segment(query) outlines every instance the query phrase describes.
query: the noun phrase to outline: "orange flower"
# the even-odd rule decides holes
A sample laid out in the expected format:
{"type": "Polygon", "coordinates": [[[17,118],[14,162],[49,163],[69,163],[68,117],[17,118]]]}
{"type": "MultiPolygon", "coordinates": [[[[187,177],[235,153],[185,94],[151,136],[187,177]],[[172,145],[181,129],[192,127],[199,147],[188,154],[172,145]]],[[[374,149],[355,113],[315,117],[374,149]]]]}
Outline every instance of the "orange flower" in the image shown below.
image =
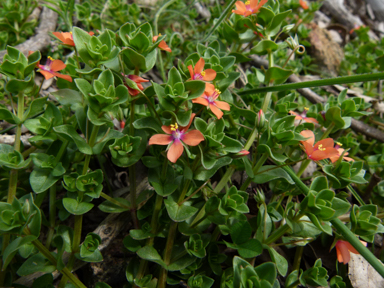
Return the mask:
{"type": "Polygon", "coordinates": [[[211,81],[215,79],[216,75],[216,71],[215,71],[212,69],[208,69],[204,70],[205,62],[206,61],[202,58],[200,58],[193,69],[191,64],[188,67],[189,73],[190,71],[191,80],[196,80],[211,81]]]}
{"type": "MultiPolygon", "coordinates": [[[[52,34],[58,38],[63,44],[74,47],[75,46],[73,38],[72,32],[53,32],[52,34]]],[[[94,35],[94,32],[88,32],[89,35],[92,36],[94,35]]]]}
{"type": "Polygon", "coordinates": [[[309,158],[315,161],[323,160],[324,159],[337,156],[339,152],[334,147],[334,143],[333,139],[329,138],[324,139],[319,141],[315,144],[314,145],[315,138],[314,133],[309,130],[305,130],[300,133],[303,137],[309,138],[308,140],[300,141],[303,144],[305,151],[309,158]]]}
{"type": "Polygon", "coordinates": [[[306,1],[304,0],[299,0],[299,3],[301,7],[305,10],[309,9],[309,7],[306,1]]]}
{"type": "Polygon", "coordinates": [[[40,70],[36,70],[41,73],[45,78],[47,80],[55,76],[66,80],[70,82],[72,82],[72,80],[71,76],[58,73],[56,72],[62,70],[67,66],[60,60],[55,60],[51,57],[49,56],[45,65],[42,65],[38,63],[37,66],[40,70]]]}
{"type": "MultiPolygon", "coordinates": [[[[126,77],[131,80],[135,82],[140,90],[143,90],[144,88],[141,83],[143,82],[147,82],[150,81],[136,75],[127,75],[121,74],[125,77],[126,77]]],[[[128,89],[130,95],[135,96],[139,94],[140,92],[139,90],[135,89],[132,88],[125,84],[124,84],[128,89]]]]}
{"type": "Polygon", "coordinates": [[[222,101],[218,101],[216,100],[219,96],[221,93],[217,88],[216,90],[214,85],[209,83],[206,83],[206,88],[204,94],[198,98],[192,100],[193,103],[196,103],[209,107],[219,120],[223,116],[223,112],[220,109],[228,111],[230,110],[230,107],[228,103],[222,101]]]}
{"type": "Polygon", "coordinates": [[[303,108],[306,110],[301,114],[299,114],[293,111],[289,111],[289,113],[292,115],[296,115],[295,120],[303,120],[307,122],[312,122],[310,123],[318,124],[318,122],[315,118],[307,117],[306,116],[306,111],[310,110],[307,108],[303,108]]]}
{"type": "Polygon", "coordinates": [[[336,143],[335,150],[336,148],[338,152],[338,156],[331,157],[329,158],[331,161],[333,163],[337,161],[342,154],[344,160],[350,162],[348,161],[353,161],[355,160],[349,157],[345,157],[348,155],[348,152],[345,152],[343,156],[344,149],[339,147],[343,146],[342,145],[341,143],[337,142],[336,143]]]}
{"type": "Polygon", "coordinates": [[[237,10],[232,10],[233,13],[247,17],[247,16],[257,13],[262,6],[269,1],[267,0],[261,0],[260,2],[257,0],[249,0],[251,1],[246,1],[245,3],[241,1],[238,1],[235,3],[237,10]]]}
{"type": "MultiPolygon", "coordinates": [[[[350,252],[355,254],[359,254],[359,253],[349,242],[341,240],[338,240],[335,246],[336,248],[338,262],[346,264],[350,261],[350,252]]],[[[366,246],[368,244],[365,242],[360,240],[361,243],[366,246]]]]}
{"type": "MultiPolygon", "coordinates": [[[[159,48],[168,52],[172,52],[172,51],[169,46],[168,46],[164,40],[162,40],[158,46],[158,48],[159,48]]],[[[159,37],[163,35],[159,34],[158,36],[153,36],[153,42],[156,42],[158,38],[159,37]]]]}
{"type": "Polygon", "coordinates": [[[168,160],[175,163],[182,154],[184,150],[184,144],[191,146],[197,146],[200,142],[204,141],[204,137],[202,133],[196,129],[186,132],[190,126],[195,115],[196,114],[192,114],[190,121],[188,125],[184,127],[178,126],[179,125],[176,123],[169,126],[162,125],[162,130],[167,134],[157,134],[152,136],[149,141],[149,145],[169,145],[167,155],[168,160]]]}

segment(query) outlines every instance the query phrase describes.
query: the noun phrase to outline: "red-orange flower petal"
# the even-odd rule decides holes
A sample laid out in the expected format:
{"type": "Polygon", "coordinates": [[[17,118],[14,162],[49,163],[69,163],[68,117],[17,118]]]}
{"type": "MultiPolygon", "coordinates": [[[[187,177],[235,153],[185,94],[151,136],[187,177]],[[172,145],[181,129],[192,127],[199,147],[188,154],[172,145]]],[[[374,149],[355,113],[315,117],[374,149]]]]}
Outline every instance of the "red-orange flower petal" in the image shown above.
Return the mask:
{"type": "Polygon", "coordinates": [[[191,64],[190,66],[189,64],[188,69],[190,73],[191,79],[193,79],[194,75],[193,68],[191,64]]]}
{"type": "MultiPolygon", "coordinates": [[[[347,264],[350,260],[350,253],[359,254],[359,253],[348,241],[338,240],[335,246],[336,247],[337,257],[339,262],[342,263],[347,264]]],[[[365,242],[360,240],[361,243],[366,246],[368,244],[365,242]]]]}
{"type": "Polygon", "coordinates": [[[72,77],[68,75],[61,74],[56,72],[52,72],[53,75],[59,78],[61,78],[70,82],[72,82],[72,77]]]}
{"type": "Polygon", "coordinates": [[[212,69],[206,69],[205,71],[204,69],[205,75],[203,76],[203,80],[206,81],[212,81],[216,78],[217,72],[212,69]]]}
{"type": "Polygon", "coordinates": [[[195,103],[200,104],[206,106],[208,106],[209,103],[208,100],[202,97],[197,98],[193,99],[192,98],[192,103],[195,103]]]}
{"type": "Polygon", "coordinates": [[[227,111],[230,111],[230,106],[227,102],[221,101],[216,100],[214,103],[219,109],[227,111]]]}
{"type": "Polygon", "coordinates": [[[52,34],[58,38],[63,44],[70,46],[75,46],[75,43],[74,43],[72,34],[69,32],[53,32],[52,34]]]}
{"type": "Polygon", "coordinates": [[[45,78],[45,80],[48,80],[54,77],[54,75],[50,72],[43,70],[41,70],[37,72],[40,72],[45,78]]]}
{"type": "Polygon", "coordinates": [[[184,143],[190,146],[195,146],[199,144],[200,144],[200,142],[204,141],[204,137],[202,133],[200,131],[196,130],[191,130],[183,135],[181,139],[184,143]]]}
{"type": "Polygon", "coordinates": [[[214,105],[213,104],[209,104],[209,107],[214,115],[219,119],[221,119],[222,115],[223,117],[223,112],[218,108],[214,105]]]}
{"type": "Polygon", "coordinates": [[[305,142],[311,145],[312,146],[314,145],[315,137],[313,131],[309,130],[304,130],[299,134],[306,138],[310,138],[308,139],[303,141],[299,141],[302,143],[305,142]]]}
{"type": "Polygon", "coordinates": [[[203,71],[205,64],[205,60],[202,58],[200,58],[196,64],[194,68],[194,74],[199,74],[203,71]]]}
{"type": "Polygon", "coordinates": [[[172,131],[170,127],[165,125],[164,125],[161,127],[164,132],[168,134],[172,134],[172,131]]]}
{"type": "Polygon", "coordinates": [[[149,145],[167,145],[172,142],[172,137],[170,135],[162,134],[156,134],[151,137],[149,141],[149,145]]]}
{"type": "Polygon", "coordinates": [[[50,70],[56,72],[62,70],[66,68],[66,64],[64,64],[64,62],[60,60],[55,60],[51,62],[50,70]]]}
{"type": "Polygon", "coordinates": [[[172,163],[176,163],[178,159],[182,154],[184,150],[184,147],[180,140],[174,140],[174,141],[169,150],[168,151],[167,156],[168,160],[172,162],[172,163]]]}

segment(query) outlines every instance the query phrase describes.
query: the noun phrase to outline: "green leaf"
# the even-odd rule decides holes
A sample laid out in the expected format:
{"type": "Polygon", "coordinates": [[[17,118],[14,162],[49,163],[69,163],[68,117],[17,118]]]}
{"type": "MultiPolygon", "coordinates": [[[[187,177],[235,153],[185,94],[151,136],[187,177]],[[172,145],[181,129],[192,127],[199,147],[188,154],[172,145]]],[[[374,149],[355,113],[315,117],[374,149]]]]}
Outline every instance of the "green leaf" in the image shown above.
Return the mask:
{"type": "Polygon", "coordinates": [[[263,250],[262,245],[257,239],[250,239],[244,243],[239,244],[237,245],[237,249],[238,251],[240,256],[246,258],[252,258],[256,257],[261,254],[263,250]]]}
{"type": "Polygon", "coordinates": [[[256,46],[252,48],[250,52],[251,54],[264,55],[277,50],[279,46],[274,42],[275,41],[265,39],[265,40],[260,41],[256,46]]]}
{"type": "Polygon", "coordinates": [[[0,120],[4,120],[11,124],[18,124],[20,123],[20,119],[11,112],[6,108],[1,108],[0,106],[0,120]]]}
{"type": "Polygon", "coordinates": [[[27,259],[21,266],[17,271],[18,276],[24,276],[29,275],[36,272],[51,273],[56,270],[56,267],[47,259],[40,253],[39,253],[27,259]]]}
{"type": "Polygon", "coordinates": [[[46,102],[48,97],[44,97],[42,98],[38,98],[32,101],[29,105],[28,109],[25,112],[22,121],[23,122],[27,119],[31,117],[36,115],[38,113],[43,111],[43,108],[46,102]]]}
{"type": "Polygon", "coordinates": [[[274,16],[272,20],[265,30],[265,33],[271,37],[275,36],[278,33],[283,22],[286,18],[291,12],[291,10],[287,10],[289,11],[285,11],[274,16]]]}
{"type": "Polygon", "coordinates": [[[263,248],[266,248],[268,251],[270,255],[271,259],[275,264],[278,271],[281,276],[285,277],[288,271],[288,261],[281,255],[272,247],[270,247],[267,245],[263,245],[263,248]]]}
{"type": "Polygon", "coordinates": [[[224,166],[229,165],[232,161],[233,160],[229,157],[222,157],[224,158],[219,158],[213,166],[212,168],[208,169],[208,170],[203,167],[199,167],[195,172],[194,175],[194,179],[202,181],[205,181],[210,178],[216,173],[218,169],[224,166]]]}
{"type": "Polygon", "coordinates": [[[180,205],[176,202],[171,199],[165,199],[164,202],[166,208],[169,216],[172,220],[176,222],[180,222],[184,221],[188,219],[197,213],[198,209],[198,208],[192,206],[191,207],[189,202],[187,201],[180,205]]]}
{"type": "Polygon", "coordinates": [[[133,125],[135,129],[144,129],[146,128],[151,129],[158,133],[161,133],[162,131],[161,127],[157,120],[155,118],[151,117],[144,117],[134,121],[133,125]]]}
{"type": "Polygon", "coordinates": [[[230,231],[230,233],[232,240],[235,244],[239,244],[244,243],[251,237],[252,229],[248,221],[239,221],[231,226],[230,231]]]}
{"type": "Polygon", "coordinates": [[[120,51],[123,56],[124,62],[130,70],[135,70],[136,68],[140,70],[138,71],[145,72],[146,70],[146,58],[137,52],[128,47],[120,51]]]}
{"type": "Polygon", "coordinates": [[[63,205],[66,210],[70,213],[74,215],[82,215],[88,212],[93,208],[94,204],[85,202],[78,202],[77,200],[70,198],[63,198],[63,205]]]}
{"type": "Polygon", "coordinates": [[[265,75],[265,81],[264,79],[265,84],[268,84],[272,82],[276,85],[284,83],[288,78],[289,76],[293,74],[293,71],[291,70],[285,69],[278,67],[272,67],[268,69],[265,75]]]}
{"type": "Polygon", "coordinates": [[[62,137],[66,140],[70,141],[75,143],[79,150],[81,152],[87,155],[92,155],[92,149],[86,142],[77,132],[75,128],[71,125],[62,125],[60,126],[54,127],[54,131],[56,132],[62,137]]]}
{"type": "Polygon", "coordinates": [[[100,209],[100,210],[106,213],[119,213],[130,210],[129,209],[130,205],[129,201],[123,198],[112,198],[116,201],[122,204],[123,205],[119,205],[113,202],[106,200],[108,201],[105,201],[97,207],[100,209]],[[127,207],[122,207],[122,206],[126,206],[127,207]]]}
{"type": "Polygon", "coordinates": [[[3,269],[7,269],[6,268],[13,258],[20,247],[33,241],[37,239],[37,236],[31,235],[30,235],[23,237],[19,237],[17,238],[8,245],[5,249],[3,255],[3,269]]]}
{"type": "Polygon", "coordinates": [[[43,192],[45,191],[55,184],[58,180],[62,178],[62,176],[65,172],[65,170],[61,164],[60,162],[58,165],[61,172],[55,175],[54,174],[53,170],[45,169],[34,169],[30,175],[30,184],[33,191],[38,194],[43,192]]]}
{"type": "MultiPolygon", "coordinates": [[[[84,100],[82,94],[77,91],[70,89],[59,89],[58,91],[52,92],[51,93],[60,103],[61,104],[65,106],[70,106],[73,111],[76,110],[77,107],[82,106],[84,100]]],[[[82,85],[76,82],[80,80],[84,81],[89,84],[90,88],[92,86],[86,80],[82,79],[75,79],[75,82],[78,87],[82,85]]]]}
{"type": "Polygon", "coordinates": [[[145,246],[141,248],[136,252],[139,257],[146,260],[153,262],[154,262],[160,265],[164,268],[166,268],[166,266],[161,257],[157,251],[153,246],[145,246]]]}
{"type": "Polygon", "coordinates": [[[257,175],[252,179],[254,183],[261,184],[266,183],[276,179],[282,179],[286,180],[289,184],[294,185],[295,183],[286,171],[281,168],[277,168],[272,170],[267,171],[263,173],[262,172],[269,169],[277,167],[278,166],[272,165],[265,165],[260,168],[257,175]]]}
{"type": "Polygon", "coordinates": [[[93,59],[89,53],[88,52],[87,46],[90,41],[92,37],[85,31],[77,27],[73,27],[73,39],[78,53],[83,61],[83,62],[92,67],[94,67],[93,59]]]}
{"type": "Polygon", "coordinates": [[[186,99],[191,100],[199,97],[204,94],[205,88],[205,82],[197,80],[192,80],[184,83],[185,90],[188,92],[188,98],[186,99]]]}

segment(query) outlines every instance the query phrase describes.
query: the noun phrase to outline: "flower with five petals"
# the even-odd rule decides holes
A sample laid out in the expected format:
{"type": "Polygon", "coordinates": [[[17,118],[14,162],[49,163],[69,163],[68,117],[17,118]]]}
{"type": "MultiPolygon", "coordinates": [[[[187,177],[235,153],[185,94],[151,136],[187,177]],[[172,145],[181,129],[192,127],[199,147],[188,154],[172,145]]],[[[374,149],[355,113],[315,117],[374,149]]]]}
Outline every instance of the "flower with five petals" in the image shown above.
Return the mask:
{"type": "Polygon", "coordinates": [[[196,103],[209,107],[219,120],[223,116],[223,112],[220,110],[224,110],[228,111],[230,110],[230,106],[228,103],[221,101],[216,100],[219,96],[221,93],[217,88],[216,90],[214,85],[209,83],[206,83],[206,88],[204,94],[198,98],[192,100],[193,103],[196,103]]]}
{"type": "MultiPolygon", "coordinates": [[[[158,46],[158,48],[162,49],[163,50],[168,52],[172,52],[172,51],[169,46],[168,46],[164,40],[162,40],[158,46]]],[[[158,38],[159,37],[163,35],[160,34],[156,36],[153,36],[153,42],[156,42],[158,38]]]]}
{"type": "MultiPolygon", "coordinates": [[[[342,263],[347,264],[350,260],[350,253],[359,254],[360,254],[349,242],[342,240],[338,240],[336,243],[335,247],[336,247],[337,258],[340,263],[342,263]]],[[[360,240],[361,243],[366,246],[368,244],[365,242],[360,240]]]]}
{"type": "Polygon", "coordinates": [[[252,14],[253,14],[257,13],[262,6],[269,1],[267,0],[261,0],[260,2],[257,0],[249,0],[251,1],[246,1],[245,3],[241,1],[238,1],[235,3],[237,10],[232,10],[233,13],[247,17],[252,14]]]}
{"type": "Polygon", "coordinates": [[[40,70],[36,70],[41,73],[45,78],[47,80],[55,76],[66,80],[70,82],[72,82],[72,80],[71,76],[58,73],[56,72],[62,70],[67,66],[60,60],[55,60],[51,57],[49,56],[45,65],[41,65],[40,63],[36,64],[39,69],[40,70]]]}
{"type": "Polygon", "coordinates": [[[149,140],[149,145],[168,145],[167,151],[167,157],[170,162],[175,163],[182,154],[184,150],[184,145],[197,146],[200,142],[204,141],[204,137],[202,133],[195,129],[187,132],[194,118],[195,114],[192,114],[188,125],[184,127],[179,126],[177,123],[167,126],[164,125],[160,128],[167,134],[157,134],[152,136],[149,140]]]}
{"type": "Polygon", "coordinates": [[[334,157],[338,155],[338,150],[334,148],[334,143],[333,139],[329,138],[324,139],[319,141],[315,144],[315,137],[313,132],[309,130],[303,130],[300,134],[304,137],[309,138],[309,139],[301,141],[300,141],[303,146],[306,153],[308,157],[312,160],[317,161],[322,160],[328,158],[334,157]]]}
{"type": "Polygon", "coordinates": [[[194,67],[193,69],[191,64],[188,67],[189,73],[190,71],[191,80],[196,80],[211,81],[215,79],[216,75],[216,71],[215,71],[212,69],[208,69],[204,70],[205,62],[206,61],[202,58],[200,58],[194,67]]]}

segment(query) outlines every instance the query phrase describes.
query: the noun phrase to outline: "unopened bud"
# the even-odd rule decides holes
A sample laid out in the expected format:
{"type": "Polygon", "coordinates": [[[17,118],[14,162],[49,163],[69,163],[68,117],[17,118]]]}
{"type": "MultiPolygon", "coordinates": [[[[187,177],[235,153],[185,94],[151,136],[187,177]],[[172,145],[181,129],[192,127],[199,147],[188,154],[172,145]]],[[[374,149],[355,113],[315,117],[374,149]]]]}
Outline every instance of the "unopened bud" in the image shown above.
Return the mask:
{"type": "Polygon", "coordinates": [[[29,215],[30,211],[30,204],[28,199],[27,198],[23,206],[23,215],[25,216],[29,215]]]}
{"type": "Polygon", "coordinates": [[[125,125],[125,121],[121,121],[120,124],[120,128],[123,129],[124,129],[125,125]]]}
{"type": "Polygon", "coordinates": [[[255,196],[254,196],[256,201],[259,203],[265,203],[265,196],[262,190],[257,189],[256,191],[255,189],[255,196]]]}
{"type": "Polygon", "coordinates": [[[263,129],[265,125],[265,115],[262,109],[258,112],[256,119],[256,127],[259,131],[263,129]]]}
{"type": "Polygon", "coordinates": [[[233,158],[238,158],[246,156],[250,153],[249,151],[242,149],[244,150],[242,150],[237,153],[233,155],[233,158]]]}

